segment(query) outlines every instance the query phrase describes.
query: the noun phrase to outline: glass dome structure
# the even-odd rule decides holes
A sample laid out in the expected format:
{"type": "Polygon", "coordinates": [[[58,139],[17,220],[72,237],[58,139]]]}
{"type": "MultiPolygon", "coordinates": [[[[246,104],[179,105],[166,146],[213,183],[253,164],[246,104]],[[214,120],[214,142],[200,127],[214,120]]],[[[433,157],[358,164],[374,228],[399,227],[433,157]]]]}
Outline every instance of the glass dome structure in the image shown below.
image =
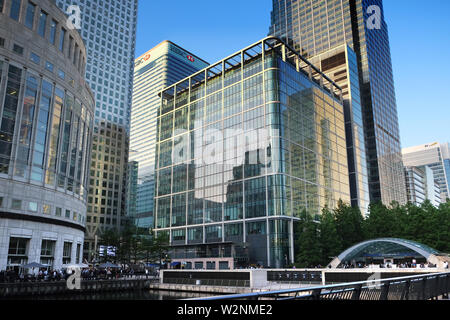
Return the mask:
{"type": "Polygon", "coordinates": [[[331,262],[331,267],[336,267],[341,263],[363,262],[372,261],[381,261],[387,259],[392,259],[401,260],[410,259],[425,260],[429,261],[431,256],[435,256],[441,254],[436,250],[425,245],[409,240],[394,238],[381,238],[363,242],[351,247],[343,252],[331,262]]]}

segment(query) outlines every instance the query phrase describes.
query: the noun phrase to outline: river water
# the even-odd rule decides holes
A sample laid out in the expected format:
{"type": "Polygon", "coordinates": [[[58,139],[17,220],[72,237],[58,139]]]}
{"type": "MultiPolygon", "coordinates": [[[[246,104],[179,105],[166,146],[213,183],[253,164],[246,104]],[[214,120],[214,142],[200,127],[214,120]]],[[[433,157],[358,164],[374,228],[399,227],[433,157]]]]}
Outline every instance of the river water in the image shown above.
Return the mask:
{"type": "Polygon", "coordinates": [[[192,298],[198,298],[210,296],[212,294],[173,291],[153,290],[144,290],[140,291],[127,291],[107,292],[95,293],[79,294],[47,295],[16,298],[13,300],[79,300],[83,301],[90,300],[96,301],[109,300],[174,300],[192,298]]]}

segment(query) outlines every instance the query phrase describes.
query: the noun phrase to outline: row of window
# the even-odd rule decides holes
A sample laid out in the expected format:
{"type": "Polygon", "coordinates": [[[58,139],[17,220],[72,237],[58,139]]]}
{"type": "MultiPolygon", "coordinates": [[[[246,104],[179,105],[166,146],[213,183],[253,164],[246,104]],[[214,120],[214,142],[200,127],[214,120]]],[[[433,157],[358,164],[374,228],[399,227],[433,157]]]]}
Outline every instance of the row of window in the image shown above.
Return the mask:
{"type": "MultiPolygon", "coordinates": [[[[54,45],[70,59],[80,73],[84,74],[86,62],[79,44],[75,41],[73,37],[69,35],[66,29],[62,27],[62,23],[58,23],[58,21],[50,17],[48,13],[42,9],[39,9],[37,5],[30,1],[18,0],[11,0],[11,5],[9,15],[10,18],[19,22],[23,22],[26,27],[37,32],[42,37],[54,45]],[[21,6],[25,6],[25,17],[20,18],[21,6]],[[68,46],[66,44],[68,40],[68,46]]],[[[2,13],[4,8],[3,0],[0,6],[0,13],[2,13]]]]}
{"type": "Polygon", "coordinates": [[[34,213],[38,213],[39,211],[44,215],[48,215],[57,217],[64,218],[84,224],[85,222],[85,218],[83,215],[71,210],[65,209],[56,206],[53,212],[53,206],[46,204],[42,204],[42,205],[37,202],[29,201],[24,201],[20,199],[12,199],[8,207],[5,197],[0,197],[0,207],[7,207],[13,210],[24,210],[28,212],[34,213]]]}
{"type": "MultiPolygon", "coordinates": [[[[8,253],[8,266],[21,266],[27,263],[30,243],[30,239],[24,238],[11,237],[9,242],[8,253]]],[[[54,265],[56,246],[57,241],[53,240],[43,239],[41,243],[40,256],[40,263],[49,267],[52,268],[54,265]]],[[[68,264],[72,263],[72,251],[73,243],[66,241],[63,243],[62,264],[68,264]]],[[[81,263],[81,244],[77,242],[75,263],[81,263]]]]}

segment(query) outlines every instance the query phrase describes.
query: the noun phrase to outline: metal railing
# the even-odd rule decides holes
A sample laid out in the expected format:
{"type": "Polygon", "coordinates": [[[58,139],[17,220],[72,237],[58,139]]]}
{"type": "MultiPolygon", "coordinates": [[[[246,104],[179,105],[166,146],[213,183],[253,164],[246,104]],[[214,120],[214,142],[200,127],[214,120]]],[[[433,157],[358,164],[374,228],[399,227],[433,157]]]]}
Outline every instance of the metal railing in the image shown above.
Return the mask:
{"type": "Polygon", "coordinates": [[[444,273],[437,273],[425,275],[401,277],[386,279],[374,279],[369,281],[365,281],[331,285],[273,291],[257,292],[252,293],[218,296],[190,299],[185,300],[291,300],[295,299],[300,300],[427,300],[443,296],[447,298],[450,290],[450,272],[444,273]]]}

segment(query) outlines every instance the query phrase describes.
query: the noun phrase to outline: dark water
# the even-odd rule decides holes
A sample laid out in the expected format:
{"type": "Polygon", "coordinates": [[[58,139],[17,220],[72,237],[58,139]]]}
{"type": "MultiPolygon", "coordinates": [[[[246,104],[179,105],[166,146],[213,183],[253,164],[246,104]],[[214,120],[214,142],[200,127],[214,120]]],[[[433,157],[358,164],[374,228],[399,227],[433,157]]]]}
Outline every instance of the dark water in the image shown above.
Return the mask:
{"type": "Polygon", "coordinates": [[[15,298],[9,300],[62,300],[60,301],[69,300],[91,301],[114,300],[174,300],[192,298],[197,298],[210,296],[212,294],[184,292],[155,290],[143,290],[141,291],[128,291],[106,292],[97,293],[77,294],[52,295],[25,297],[15,298]]]}

